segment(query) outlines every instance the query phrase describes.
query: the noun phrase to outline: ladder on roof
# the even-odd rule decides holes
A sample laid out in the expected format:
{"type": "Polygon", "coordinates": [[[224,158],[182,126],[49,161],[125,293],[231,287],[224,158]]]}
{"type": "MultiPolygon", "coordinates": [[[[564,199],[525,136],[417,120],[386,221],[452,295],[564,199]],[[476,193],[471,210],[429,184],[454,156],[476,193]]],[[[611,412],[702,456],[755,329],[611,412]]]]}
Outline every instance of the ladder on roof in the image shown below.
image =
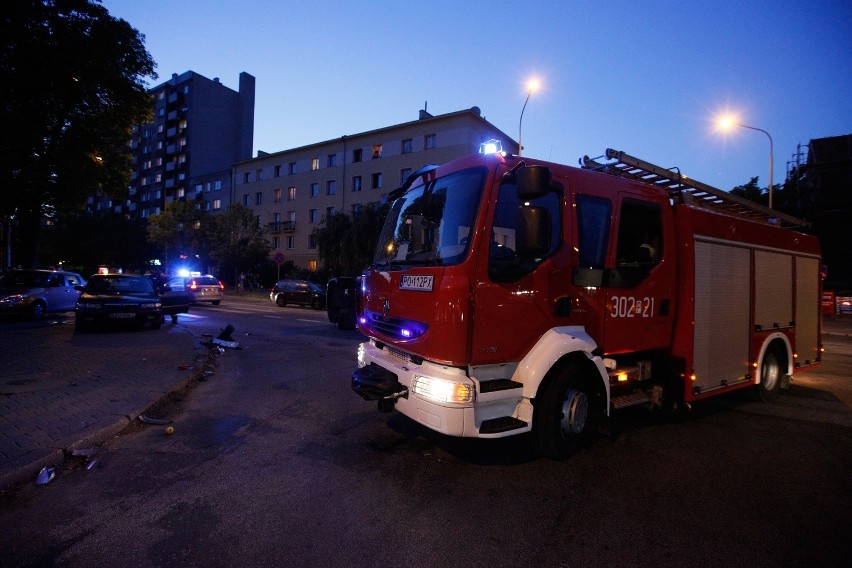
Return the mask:
{"type": "Polygon", "coordinates": [[[712,209],[733,215],[788,228],[799,227],[808,227],[809,223],[805,221],[695,180],[681,174],[678,168],[665,169],[620,151],[612,149],[606,149],[605,158],[612,161],[604,163],[597,162],[600,158],[583,157],[580,162],[582,168],[606,173],[635,180],[666,189],[671,197],[683,203],[712,209]]]}

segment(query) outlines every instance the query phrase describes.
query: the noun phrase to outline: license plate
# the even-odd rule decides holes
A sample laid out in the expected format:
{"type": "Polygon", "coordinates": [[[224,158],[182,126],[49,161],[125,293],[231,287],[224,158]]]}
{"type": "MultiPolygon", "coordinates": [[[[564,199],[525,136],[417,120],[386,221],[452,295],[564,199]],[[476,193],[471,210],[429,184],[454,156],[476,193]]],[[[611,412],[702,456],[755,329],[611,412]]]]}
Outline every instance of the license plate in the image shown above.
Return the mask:
{"type": "Polygon", "coordinates": [[[399,288],[403,290],[432,291],[433,287],[433,276],[429,275],[401,275],[399,288]]]}
{"type": "Polygon", "coordinates": [[[137,314],[133,313],[110,313],[109,316],[110,318],[123,319],[128,319],[135,318],[137,314]]]}

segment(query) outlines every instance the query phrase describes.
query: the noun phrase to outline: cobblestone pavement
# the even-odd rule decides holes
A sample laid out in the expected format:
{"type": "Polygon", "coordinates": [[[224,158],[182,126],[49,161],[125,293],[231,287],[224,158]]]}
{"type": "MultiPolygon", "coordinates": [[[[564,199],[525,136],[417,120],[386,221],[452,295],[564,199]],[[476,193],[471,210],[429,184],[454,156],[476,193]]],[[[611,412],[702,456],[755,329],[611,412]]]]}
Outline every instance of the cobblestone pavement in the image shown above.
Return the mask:
{"type": "Polygon", "coordinates": [[[204,364],[208,350],[184,328],[167,324],[160,330],[112,330],[82,334],[74,332],[73,313],[28,326],[11,322],[0,322],[0,343],[3,355],[0,359],[0,489],[26,479],[34,479],[42,467],[61,463],[66,453],[99,444],[119,432],[159,399],[189,382],[204,364]]]}

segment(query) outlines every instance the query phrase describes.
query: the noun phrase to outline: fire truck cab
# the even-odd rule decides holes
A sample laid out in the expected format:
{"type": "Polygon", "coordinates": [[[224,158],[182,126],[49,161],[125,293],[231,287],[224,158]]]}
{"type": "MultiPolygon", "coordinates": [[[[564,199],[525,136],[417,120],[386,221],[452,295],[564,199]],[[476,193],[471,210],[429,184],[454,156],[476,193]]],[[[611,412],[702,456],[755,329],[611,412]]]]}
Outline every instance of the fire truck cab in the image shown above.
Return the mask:
{"type": "Polygon", "coordinates": [[[377,246],[374,263],[361,275],[356,324],[368,340],[360,345],[351,387],[363,398],[377,401],[380,411],[398,411],[429,428],[451,436],[494,438],[529,432],[541,453],[562,460],[607,427],[611,413],[628,406],[681,408],[711,396],[749,387],[760,400],[773,400],[798,367],[820,361],[820,257],[817,239],[796,230],[803,222],[610,149],[605,164],[585,157],[581,169],[497,152],[466,157],[444,165],[424,167],[391,195],[392,205],[377,246]]]}

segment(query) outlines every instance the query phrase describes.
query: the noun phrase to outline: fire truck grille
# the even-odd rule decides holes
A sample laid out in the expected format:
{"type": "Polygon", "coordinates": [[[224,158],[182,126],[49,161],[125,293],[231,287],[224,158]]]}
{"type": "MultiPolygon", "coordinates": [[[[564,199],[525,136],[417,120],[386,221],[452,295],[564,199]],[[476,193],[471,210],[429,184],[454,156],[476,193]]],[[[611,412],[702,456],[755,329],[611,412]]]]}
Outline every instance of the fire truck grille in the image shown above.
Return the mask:
{"type": "Polygon", "coordinates": [[[414,339],[424,334],[428,328],[428,325],[419,322],[393,317],[384,317],[380,314],[368,311],[363,315],[366,317],[368,325],[381,334],[389,338],[401,340],[409,340],[414,339]]]}

